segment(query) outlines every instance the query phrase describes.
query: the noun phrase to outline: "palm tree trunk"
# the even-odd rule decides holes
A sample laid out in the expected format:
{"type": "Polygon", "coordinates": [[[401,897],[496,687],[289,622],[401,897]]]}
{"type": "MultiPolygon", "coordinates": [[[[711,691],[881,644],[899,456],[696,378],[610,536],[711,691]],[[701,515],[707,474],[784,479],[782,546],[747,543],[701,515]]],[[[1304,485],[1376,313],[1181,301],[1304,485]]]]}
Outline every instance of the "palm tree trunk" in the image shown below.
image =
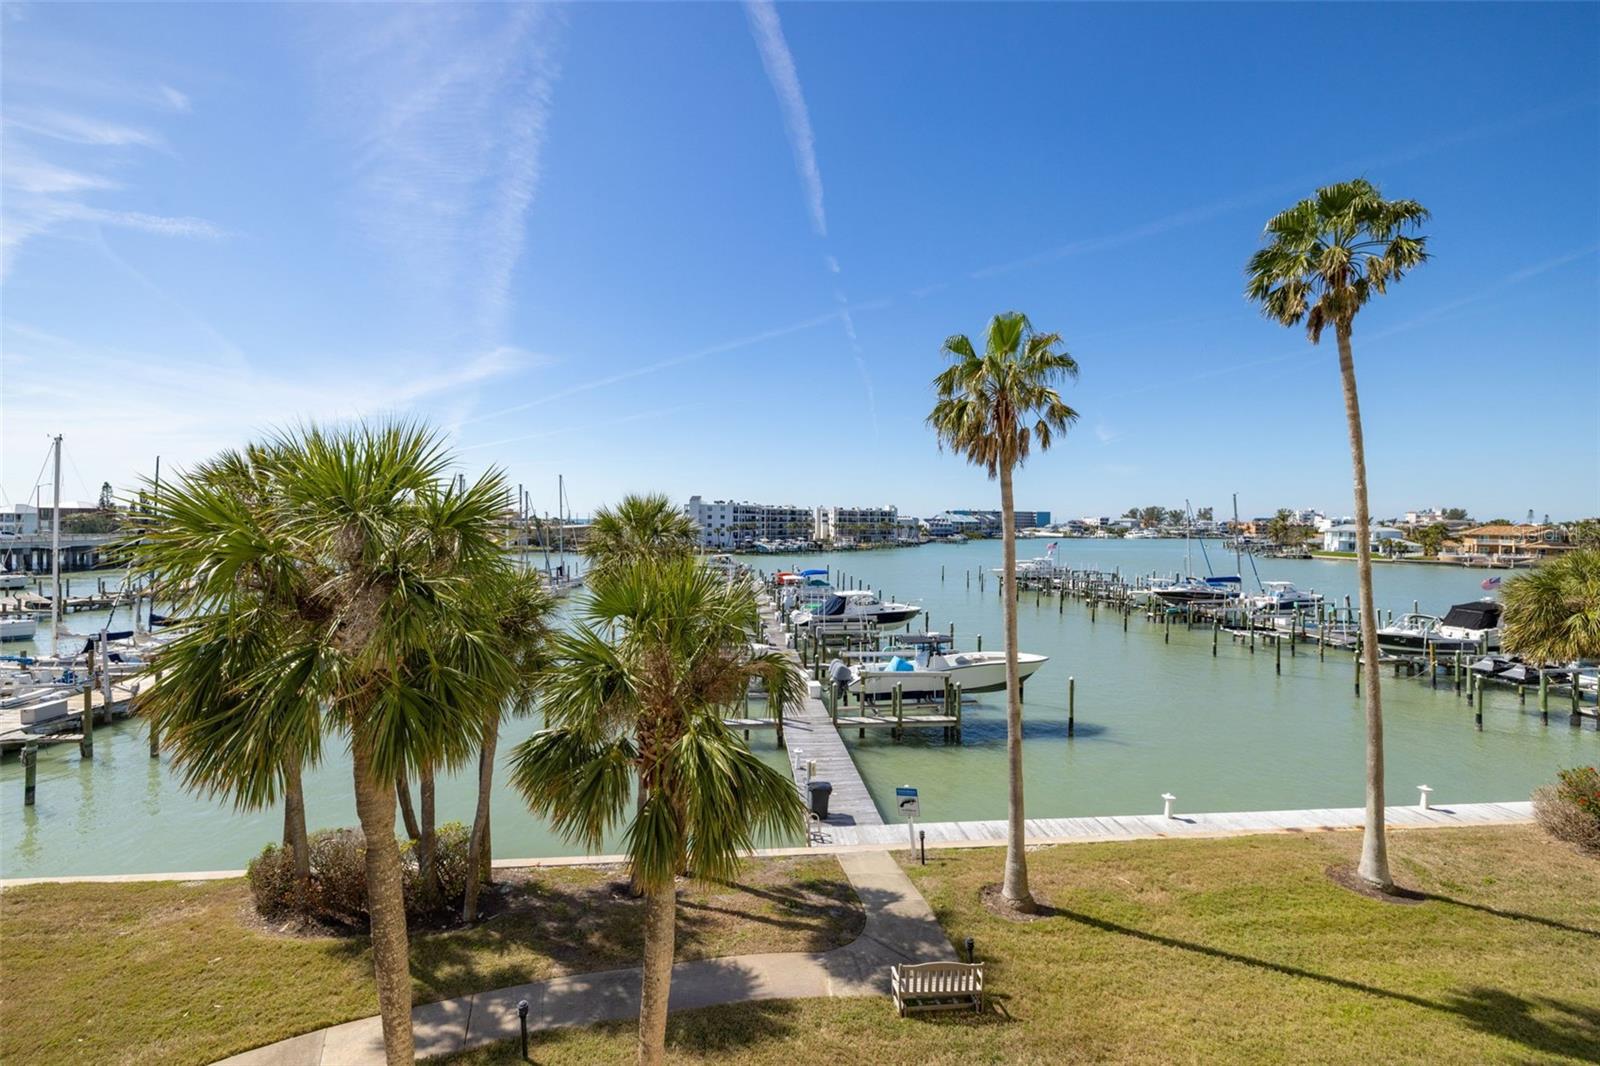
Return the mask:
{"type": "Polygon", "coordinates": [[[392,781],[375,778],[364,742],[358,737],[352,745],[354,785],[357,811],[365,838],[365,861],[374,966],[386,1056],[388,1066],[409,1066],[414,1059],[411,1023],[412,994],[409,967],[408,940],[399,847],[394,832],[396,794],[392,781]]]}
{"type": "Polygon", "coordinates": [[[1007,717],[1007,752],[1009,783],[1007,842],[1002,897],[1018,909],[1031,910],[1034,904],[1028,884],[1025,845],[1022,749],[1021,685],[1018,664],[1015,520],[1013,506],[1012,468],[1002,463],[1000,470],[1003,554],[1002,596],[1004,617],[1007,717]]]}
{"type": "Polygon", "coordinates": [[[461,918],[465,922],[475,922],[481,883],[487,880],[482,873],[488,865],[488,829],[494,760],[497,746],[500,711],[497,705],[485,711],[480,751],[477,800],[468,848],[467,866],[469,873],[467,880],[461,918]]]}
{"type": "Polygon", "coordinates": [[[430,906],[438,902],[439,890],[436,856],[437,847],[436,824],[435,781],[433,768],[430,763],[421,769],[419,781],[420,805],[420,832],[417,848],[418,867],[422,897],[430,906]]]}
{"type": "Polygon", "coordinates": [[[285,812],[283,844],[293,857],[295,877],[303,890],[309,886],[310,877],[309,862],[309,850],[302,780],[302,768],[298,756],[292,756],[285,760],[284,774],[285,780],[285,812]]]}
{"type": "Polygon", "coordinates": [[[1393,885],[1387,860],[1384,816],[1384,758],[1376,610],[1374,604],[1370,539],[1370,518],[1362,426],[1353,360],[1350,325],[1336,327],[1340,368],[1349,433],[1353,471],[1360,616],[1360,647],[1366,731],[1366,804],[1362,853],[1357,872],[1362,879],[1387,891],[1393,885]]]}
{"type": "Polygon", "coordinates": [[[676,887],[670,880],[666,885],[646,889],[646,917],[637,1062],[642,1066],[657,1066],[664,1062],[666,1029],[671,976],[674,956],[676,887]]]}
{"type": "Polygon", "coordinates": [[[420,840],[420,830],[409,790],[409,783],[403,772],[396,780],[395,791],[408,838],[414,842],[420,840]]]}

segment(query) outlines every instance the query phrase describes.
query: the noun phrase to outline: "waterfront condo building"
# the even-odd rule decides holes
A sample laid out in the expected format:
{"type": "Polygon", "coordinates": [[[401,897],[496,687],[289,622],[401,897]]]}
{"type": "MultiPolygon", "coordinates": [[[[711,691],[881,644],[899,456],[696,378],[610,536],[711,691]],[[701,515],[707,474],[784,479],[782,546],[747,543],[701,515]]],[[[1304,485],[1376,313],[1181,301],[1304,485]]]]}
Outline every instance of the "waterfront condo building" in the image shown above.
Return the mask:
{"type": "Polygon", "coordinates": [[[812,540],[813,514],[810,508],[791,505],[775,505],[726,500],[707,501],[697,495],[691,497],[684,509],[687,516],[700,527],[700,546],[709,549],[746,549],[758,541],[790,540],[807,541],[812,540]]]}
{"type": "Polygon", "coordinates": [[[898,511],[896,507],[834,507],[817,507],[814,515],[813,538],[822,543],[832,543],[836,546],[893,542],[896,538],[898,511]]]}

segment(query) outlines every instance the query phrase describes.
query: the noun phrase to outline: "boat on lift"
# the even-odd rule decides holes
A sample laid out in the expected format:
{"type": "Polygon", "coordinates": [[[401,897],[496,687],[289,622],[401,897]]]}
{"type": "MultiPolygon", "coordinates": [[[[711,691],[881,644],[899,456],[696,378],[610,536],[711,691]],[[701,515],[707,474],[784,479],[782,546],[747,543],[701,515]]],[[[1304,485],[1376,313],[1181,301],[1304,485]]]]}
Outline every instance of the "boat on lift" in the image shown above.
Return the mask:
{"type": "Polygon", "coordinates": [[[1430,649],[1436,655],[1495,651],[1499,648],[1499,631],[1500,605],[1491,601],[1476,601],[1471,603],[1454,605],[1444,618],[1420,613],[1411,613],[1376,631],[1380,654],[1417,657],[1427,655],[1430,649]]]}
{"type": "Polygon", "coordinates": [[[1186,605],[1199,604],[1214,605],[1227,603],[1239,599],[1242,589],[1242,580],[1237,576],[1219,576],[1203,578],[1191,577],[1150,588],[1150,594],[1165,603],[1172,605],[1186,605]]]}
{"type": "Polygon", "coordinates": [[[1299,590],[1291,581],[1269,581],[1262,584],[1262,594],[1246,598],[1247,606],[1272,613],[1292,613],[1303,610],[1314,610],[1324,600],[1321,594],[1299,590]]]}
{"type": "MultiPolygon", "coordinates": [[[[960,684],[963,695],[999,691],[1006,688],[1006,654],[1004,650],[956,651],[949,635],[936,633],[910,635],[904,639],[907,646],[889,651],[861,653],[851,671],[849,689],[853,694],[871,699],[890,698],[896,686],[900,686],[903,699],[927,699],[942,696],[948,685],[960,684]]],[[[1018,652],[1018,681],[1025,681],[1048,661],[1048,655],[1018,652]]]]}
{"type": "Polygon", "coordinates": [[[882,601],[877,594],[867,589],[837,591],[826,600],[806,610],[797,611],[791,619],[797,627],[805,627],[815,623],[851,623],[872,624],[882,631],[902,628],[923,611],[918,605],[882,601]]]}

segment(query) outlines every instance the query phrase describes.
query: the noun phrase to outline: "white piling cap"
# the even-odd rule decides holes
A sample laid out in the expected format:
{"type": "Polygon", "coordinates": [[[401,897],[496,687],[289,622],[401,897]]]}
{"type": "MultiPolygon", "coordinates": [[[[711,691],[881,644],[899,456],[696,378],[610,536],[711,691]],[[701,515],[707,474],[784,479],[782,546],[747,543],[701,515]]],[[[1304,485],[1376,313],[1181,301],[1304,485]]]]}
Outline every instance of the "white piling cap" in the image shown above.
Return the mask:
{"type": "Polygon", "coordinates": [[[1168,801],[1175,800],[1176,796],[1169,792],[1161,795],[1161,799],[1168,801]]]}

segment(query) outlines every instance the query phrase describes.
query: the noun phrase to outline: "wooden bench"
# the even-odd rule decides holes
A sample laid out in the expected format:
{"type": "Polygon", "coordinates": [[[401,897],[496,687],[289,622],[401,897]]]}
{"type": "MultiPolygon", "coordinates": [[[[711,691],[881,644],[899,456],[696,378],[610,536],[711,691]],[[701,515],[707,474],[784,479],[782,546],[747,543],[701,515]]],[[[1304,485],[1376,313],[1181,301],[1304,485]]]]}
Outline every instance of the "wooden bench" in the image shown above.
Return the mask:
{"type": "Polygon", "coordinates": [[[918,964],[905,964],[891,967],[891,991],[898,1014],[903,1017],[912,1012],[957,1009],[983,1010],[984,1001],[983,964],[968,964],[956,962],[935,962],[918,964]]]}

